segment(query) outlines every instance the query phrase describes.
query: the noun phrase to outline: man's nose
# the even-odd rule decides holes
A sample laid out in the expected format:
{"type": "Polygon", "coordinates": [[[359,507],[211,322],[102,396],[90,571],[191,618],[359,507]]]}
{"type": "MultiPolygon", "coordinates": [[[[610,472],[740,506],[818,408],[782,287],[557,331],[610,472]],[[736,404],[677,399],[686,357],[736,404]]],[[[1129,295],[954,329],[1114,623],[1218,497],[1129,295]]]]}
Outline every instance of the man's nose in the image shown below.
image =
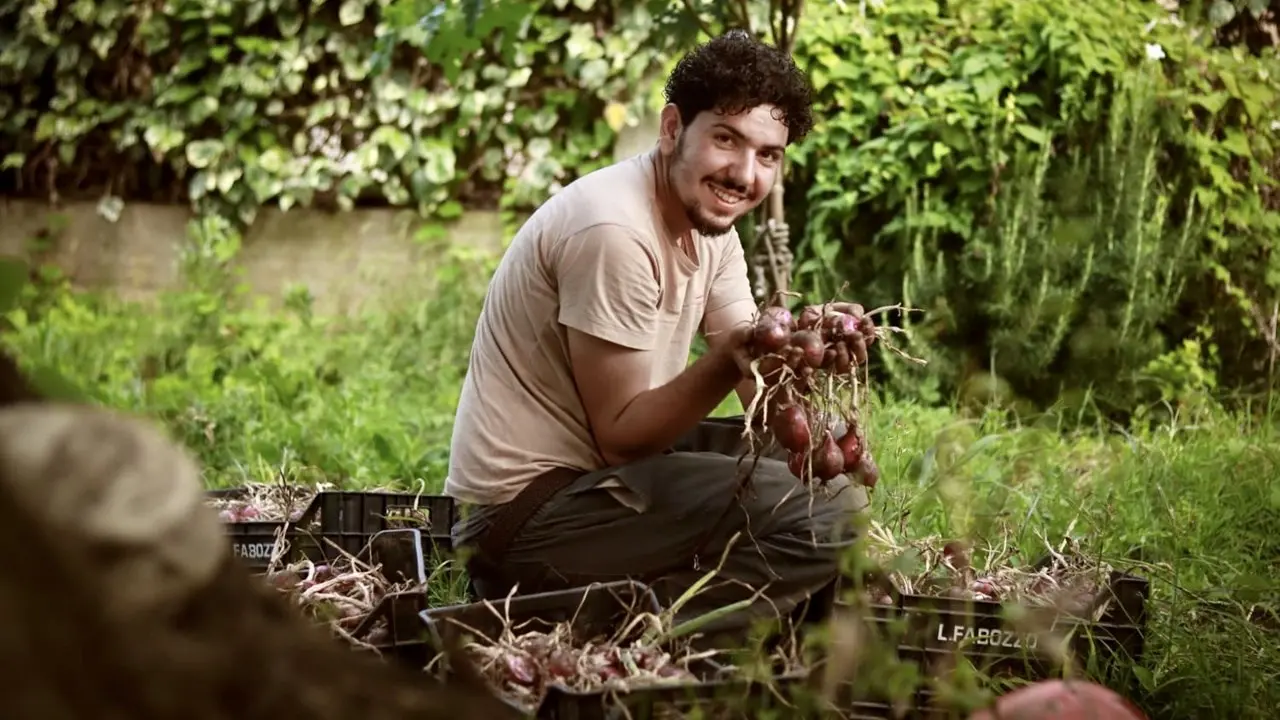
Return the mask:
{"type": "Polygon", "coordinates": [[[730,169],[730,179],[739,187],[735,189],[745,193],[752,187],[758,167],[753,153],[747,151],[735,161],[730,169]]]}

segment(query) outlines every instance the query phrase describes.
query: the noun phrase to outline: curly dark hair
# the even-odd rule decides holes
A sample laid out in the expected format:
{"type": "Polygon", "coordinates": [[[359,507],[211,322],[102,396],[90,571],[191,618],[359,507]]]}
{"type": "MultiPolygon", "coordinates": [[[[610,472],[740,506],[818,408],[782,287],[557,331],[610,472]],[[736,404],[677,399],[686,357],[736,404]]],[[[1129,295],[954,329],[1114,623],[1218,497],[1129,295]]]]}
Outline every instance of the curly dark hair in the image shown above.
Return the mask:
{"type": "Polygon", "coordinates": [[[759,41],[743,30],[732,30],[694,49],[678,62],[665,85],[665,99],[677,107],[683,123],[688,126],[702,111],[716,111],[732,114],[746,111],[764,104],[774,104],[788,130],[788,145],[801,140],[813,128],[812,105],[813,90],[808,78],[785,51],[759,41]]]}

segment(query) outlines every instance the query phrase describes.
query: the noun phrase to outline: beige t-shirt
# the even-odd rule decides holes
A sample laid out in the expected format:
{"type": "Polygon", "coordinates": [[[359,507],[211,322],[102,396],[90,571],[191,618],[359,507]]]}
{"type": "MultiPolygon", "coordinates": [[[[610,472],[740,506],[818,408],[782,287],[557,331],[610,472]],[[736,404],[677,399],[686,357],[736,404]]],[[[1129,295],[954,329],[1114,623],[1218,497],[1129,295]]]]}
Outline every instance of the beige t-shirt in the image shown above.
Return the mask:
{"type": "Polygon", "coordinates": [[[466,503],[485,504],[508,502],[535,476],[559,466],[589,472],[607,467],[588,430],[587,417],[575,385],[569,361],[566,326],[630,348],[657,351],[649,387],[665,385],[687,366],[692,341],[706,314],[740,302],[749,314],[755,306],[741,242],[736,231],[717,237],[695,236],[696,259],[683,252],[664,224],[656,202],[656,149],[581,177],[540,207],[515,237],[492,278],[479,320],[456,416],[446,493],[466,503]]]}

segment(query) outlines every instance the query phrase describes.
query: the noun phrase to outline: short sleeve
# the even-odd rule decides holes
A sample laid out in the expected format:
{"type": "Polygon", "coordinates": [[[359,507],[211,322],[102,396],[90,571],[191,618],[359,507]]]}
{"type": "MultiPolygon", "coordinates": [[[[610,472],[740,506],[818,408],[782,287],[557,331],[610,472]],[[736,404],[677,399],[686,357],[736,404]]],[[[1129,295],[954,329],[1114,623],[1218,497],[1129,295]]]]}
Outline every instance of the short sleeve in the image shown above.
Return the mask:
{"type": "Polygon", "coordinates": [[[738,306],[739,314],[746,318],[754,314],[757,306],[748,276],[748,269],[740,239],[735,232],[726,242],[726,246],[715,271],[705,309],[707,315],[738,306]]]}
{"type": "Polygon", "coordinates": [[[652,350],[656,345],[661,293],[657,259],[652,247],[635,233],[621,226],[602,224],[584,230],[566,239],[561,246],[555,268],[560,304],[559,323],[590,335],[634,350],[652,350]]]}

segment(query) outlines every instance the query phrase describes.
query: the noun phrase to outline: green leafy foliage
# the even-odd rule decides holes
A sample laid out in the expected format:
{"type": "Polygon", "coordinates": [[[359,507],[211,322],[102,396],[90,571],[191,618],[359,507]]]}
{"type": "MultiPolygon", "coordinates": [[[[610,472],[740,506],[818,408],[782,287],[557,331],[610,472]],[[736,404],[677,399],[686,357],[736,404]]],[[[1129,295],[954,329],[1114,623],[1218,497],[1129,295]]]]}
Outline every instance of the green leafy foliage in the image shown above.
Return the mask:
{"type": "MultiPolygon", "coordinates": [[[[1271,388],[1277,344],[1273,308],[1280,295],[1280,267],[1269,249],[1280,223],[1276,176],[1277,59],[1274,50],[1224,46],[1222,36],[1139,0],[1066,6],[1042,0],[980,0],[964,3],[906,0],[892,3],[807,3],[795,50],[819,92],[819,126],[797,151],[788,193],[792,237],[798,239],[797,290],[828,298],[840,287],[872,306],[907,301],[924,312],[898,319],[915,330],[914,352],[931,360],[923,371],[885,355],[885,377],[900,391],[938,399],[958,392],[976,401],[997,400],[1028,410],[1062,401],[1074,412],[1086,406],[1119,416],[1154,403],[1189,404],[1211,387],[1242,393],[1271,388]]],[[[696,38],[746,24],[766,38],[780,25],[774,4],[660,0],[632,4],[597,0],[346,0],[335,2],[179,0],[165,5],[20,3],[0,11],[15,32],[0,52],[0,189],[48,196],[103,195],[104,213],[139,198],[191,202],[204,214],[249,222],[262,204],[342,208],[372,204],[406,205],[447,222],[473,206],[530,209],[567,182],[610,161],[616,130],[655,103],[653,78],[696,38]]],[[[231,243],[192,251],[214,272],[237,248],[231,243]]]]}
{"type": "Polygon", "coordinates": [[[1180,8],[1189,16],[1202,22],[1213,30],[1215,38],[1222,45],[1244,47],[1255,53],[1274,47],[1280,42],[1280,34],[1277,30],[1277,21],[1280,17],[1280,4],[1273,0],[1175,0],[1172,4],[1180,8]]]}
{"type": "MultiPolygon", "coordinates": [[[[16,258],[0,257],[0,328],[13,325],[2,321],[7,316],[22,318],[25,297],[31,287],[28,280],[31,271],[27,263],[16,258]]],[[[92,399],[92,394],[84,390],[55,370],[47,363],[28,363],[24,370],[30,383],[36,391],[47,397],[57,400],[71,402],[82,402],[92,399]]]]}
{"type": "Polygon", "coordinates": [[[28,268],[26,263],[16,258],[6,258],[0,257],[0,313],[5,313],[18,308],[27,281],[28,268]]]}
{"type": "MultiPolygon", "coordinates": [[[[1274,632],[1278,452],[1273,430],[1211,407],[1218,388],[1269,382],[1280,276],[1271,247],[1277,232],[1275,53],[1223,45],[1223,35],[1169,22],[1148,2],[1053,4],[1044,0],[810,3],[797,50],[820,91],[819,129],[800,149],[790,194],[804,286],[816,297],[849,282],[848,294],[871,305],[908,301],[926,312],[900,318],[920,340],[909,348],[932,361],[924,373],[881,353],[897,402],[876,403],[866,419],[885,476],[875,496],[875,517],[904,536],[966,534],[988,547],[1017,547],[1025,561],[1049,538],[1082,533],[1108,558],[1143,554],[1154,585],[1146,657],[1129,690],[1152,718],[1272,716],[1280,667],[1274,632]],[[935,400],[947,391],[1019,410],[1059,400],[1076,420],[1092,408],[1137,416],[1127,437],[1012,424],[993,409],[974,421],[900,397],[935,400]],[[1152,404],[1178,413],[1156,433],[1145,427],[1152,404]]],[[[262,205],[336,207],[386,202],[453,219],[468,205],[531,206],[563,183],[607,161],[615,128],[647,101],[642,80],[703,29],[766,16],[764,3],[459,0],[344,0],[329,2],[178,0],[162,5],[29,1],[0,9],[8,33],[0,47],[0,153],[3,190],[53,196],[108,195],[104,213],[141,198],[191,202],[199,209],[183,259],[188,286],[147,307],[71,291],[59,274],[0,263],[0,338],[48,390],[157,418],[199,457],[211,486],[274,478],[441,489],[459,387],[492,259],[446,250],[410,295],[355,318],[318,318],[301,292],[271,310],[247,297],[228,270],[240,244],[234,228],[262,205]],[[7,282],[30,275],[17,297],[7,282]]]]}
{"type": "MultiPolygon", "coordinates": [[[[404,33],[412,29],[420,29],[425,42],[439,50],[441,43],[431,43],[435,38],[449,30],[443,21],[452,4],[443,0],[394,0],[382,10],[385,25],[380,34],[378,48],[374,60],[375,71],[385,70],[390,61],[390,55],[404,33]]],[[[498,20],[496,24],[506,28],[514,27],[514,21],[525,15],[524,7],[488,0],[465,0],[455,5],[460,10],[465,28],[464,40],[471,41],[478,37],[482,15],[487,21],[497,16],[498,20]]],[[[437,61],[441,58],[437,56],[429,59],[437,61]]]]}
{"type": "MultiPolygon", "coordinates": [[[[345,485],[430,482],[434,492],[445,474],[457,390],[466,371],[470,337],[494,259],[439,247],[437,258],[407,296],[388,297],[361,316],[341,319],[317,316],[304,293],[290,294],[279,307],[269,308],[237,284],[194,282],[145,306],[94,293],[73,292],[65,279],[56,277],[25,286],[21,306],[0,316],[7,327],[0,340],[35,377],[40,388],[63,397],[79,386],[92,391],[83,399],[155,418],[198,457],[211,487],[286,475],[301,481],[325,479],[345,485]]],[[[230,226],[218,221],[191,225],[194,246],[236,245],[230,226]]]]}
{"type": "MultiPolygon", "coordinates": [[[[1122,675],[1110,681],[1154,720],[1193,718],[1271,719],[1280,696],[1280,656],[1272,614],[1280,601],[1275,579],[1280,547],[1280,494],[1273,480],[1280,471],[1276,424],[1212,411],[1192,424],[1175,422],[1156,430],[1136,427],[1124,437],[1102,431],[1020,426],[994,410],[970,418],[908,399],[888,400],[876,396],[863,418],[884,475],[873,496],[874,518],[900,542],[928,536],[970,537],[978,565],[1008,551],[1016,563],[1031,562],[1067,534],[1103,559],[1124,566],[1140,551],[1139,571],[1153,581],[1143,660],[1127,686],[1122,675]],[[1226,473],[1232,482],[1206,481],[1226,473]]],[[[492,259],[454,252],[442,254],[415,291],[348,320],[315,318],[302,297],[291,297],[279,308],[258,307],[232,288],[189,286],[148,307],[70,291],[64,280],[45,280],[28,286],[21,308],[4,316],[15,326],[0,337],[27,364],[54,367],[93,391],[98,402],[157,421],[199,458],[210,487],[247,481],[331,482],[343,487],[396,486],[410,491],[439,492],[444,482],[454,415],[480,301],[493,268],[492,259]]],[[[891,692],[928,674],[922,667],[883,662],[858,675],[859,684],[891,692]]],[[[192,227],[194,246],[235,246],[221,222],[192,227]]],[[[954,675],[925,680],[954,692],[958,683],[954,675]]]]}
{"type": "Polygon", "coordinates": [[[889,377],[902,392],[952,394],[1029,409],[1064,400],[1076,411],[1088,392],[1090,406],[1112,415],[1203,388],[1193,372],[1176,391],[1150,380],[1146,369],[1205,327],[1213,328],[1201,362],[1220,361],[1237,386],[1269,386],[1270,377],[1241,363],[1260,356],[1254,309],[1277,292],[1270,250],[1280,212],[1274,193],[1276,89],[1264,79],[1280,76],[1274,52],[1260,58],[1205,45],[1193,30],[1146,3],[1091,3],[1070,6],[1041,1],[985,0],[961,4],[910,0],[879,5],[831,5],[814,11],[796,53],[806,61],[821,99],[823,121],[799,151],[794,185],[808,197],[791,211],[804,228],[798,284],[812,294],[831,295],[845,282],[869,305],[906,301],[923,312],[906,317],[931,364],[924,369],[888,358],[889,377]]]}
{"type": "Polygon", "coordinates": [[[589,2],[488,2],[475,17],[474,34],[465,32],[470,16],[459,4],[441,5],[405,28],[418,3],[387,3],[380,0],[304,3],[289,0],[179,0],[158,6],[129,3],[13,3],[0,10],[0,21],[18,30],[0,52],[0,152],[5,190],[56,197],[83,195],[184,202],[248,222],[264,203],[344,208],[371,203],[407,206],[451,220],[467,205],[533,206],[562,183],[609,161],[615,131],[603,114],[606,103],[636,101],[629,93],[654,66],[667,39],[657,17],[643,3],[622,11],[589,2]],[[390,22],[379,20],[384,5],[393,15],[390,22]]]}

